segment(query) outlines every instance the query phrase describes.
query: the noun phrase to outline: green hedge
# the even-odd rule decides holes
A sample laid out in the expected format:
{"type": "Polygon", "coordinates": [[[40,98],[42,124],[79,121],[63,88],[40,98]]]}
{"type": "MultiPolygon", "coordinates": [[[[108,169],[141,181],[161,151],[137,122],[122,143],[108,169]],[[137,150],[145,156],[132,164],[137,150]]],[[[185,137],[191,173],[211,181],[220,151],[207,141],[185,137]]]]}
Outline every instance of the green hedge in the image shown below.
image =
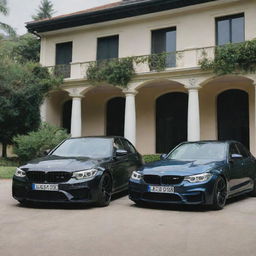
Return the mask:
{"type": "Polygon", "coordinates": [[[157,154],[153,155],[144,155],[143,158],[146,164],[147,163],[152,162],[160,160],[160,154],[157,154]]]}
{"type": "Polygon", "coordinates": [[[16,168],[17,167],[10,167],[0,166],[0,179],[11,179],[13,176],[15,172],[16,168]]]}

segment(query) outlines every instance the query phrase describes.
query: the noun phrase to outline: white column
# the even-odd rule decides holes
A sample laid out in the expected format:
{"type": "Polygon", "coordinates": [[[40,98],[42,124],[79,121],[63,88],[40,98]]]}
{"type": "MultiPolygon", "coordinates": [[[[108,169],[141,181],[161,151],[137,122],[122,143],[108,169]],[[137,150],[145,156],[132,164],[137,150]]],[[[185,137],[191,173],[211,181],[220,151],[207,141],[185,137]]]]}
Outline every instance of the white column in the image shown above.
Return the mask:
{"type": "Polygon", "coordinates": [[[135,96],[137,93],[138,92],[134,91],[125,90],[124,92],[126,97],[125,112],[125,121],[124,136],[134,145],[136,145],[136,113],[135,96]]]}
{"type": "Polygon", "coordinates": [[[189,86],[185,87],[188,89],[189,96],[188,105],[188,141],[199,141],[200,139],[200,120],[199,95],[199,91],[200,87],[198,86],[189,86]]]}
{"type": "Polygon", "coordinates": [[[40,105],[40,110],[41,122],[46,122],[47,120],[47,109],[48,101],[48,97],[45,97],[43,102],[41,106],[40,105]]]}
{"type": "Polygon", "coordinates": [[[71,136],[74,137],[80,137],[82,134],[82,124],[81,107],[81,103],[82,97],[80,96],[72,96],[72,107],[71,124],[71,136]]]}

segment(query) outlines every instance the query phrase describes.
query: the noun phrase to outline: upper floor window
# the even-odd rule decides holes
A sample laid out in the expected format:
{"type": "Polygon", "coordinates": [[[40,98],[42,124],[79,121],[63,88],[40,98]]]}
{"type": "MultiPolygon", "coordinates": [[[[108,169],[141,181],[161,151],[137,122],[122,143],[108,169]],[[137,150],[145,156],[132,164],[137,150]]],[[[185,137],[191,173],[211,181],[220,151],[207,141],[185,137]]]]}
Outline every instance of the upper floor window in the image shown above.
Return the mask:
{"type": "Polygon", "coordinates": [[[219,45],[223,45],[229,43],[239,43],[244,41],[245,39],[244,17],[244,14],[239,14],[235,15],[222,17],[216,19],[216,44],[219,45]]]}
{"type": "Polygon", "coordinates": [[[97,60],[103,60],[107,59],[118,58],[119,44],[119,36],[117,35],[113,36],[106,37],[100,38],[98,38],[97,47],[97,60]]]}
{"type": "Polygon", "coordinates": [[[67,42],[63,43],[60,43],[56,44],[56,73],[63,76],[65,78],[70,77],[70,64],[72,61],[72,42],[67,42]]]}
{"type": "Polygon", "coordinates": [[[173,28],[168,28],[157,30],[152,31],[152,54],[163,53],[163,52],[170,53],[167,57],[166,60],[166,66],[169,67],[175,67],[176,65],[176,53],[175,55],[176,49],[176,27],[171,27],[173,28]]]}

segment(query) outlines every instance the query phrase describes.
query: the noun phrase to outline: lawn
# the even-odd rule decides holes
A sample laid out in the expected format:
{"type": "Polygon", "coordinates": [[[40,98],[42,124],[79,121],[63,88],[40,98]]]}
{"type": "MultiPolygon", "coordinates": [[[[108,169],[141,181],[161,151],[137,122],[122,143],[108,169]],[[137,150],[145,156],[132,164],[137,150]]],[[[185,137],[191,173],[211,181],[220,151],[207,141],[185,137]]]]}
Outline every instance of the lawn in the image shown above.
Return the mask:
{"type": "Polygon", "coordinates": [[[8,179],[12,178],[17,166],[19,165],[18,160],[14,158],[8,158],[10,159],[4,158],[0,158],[0,179],[8,179]]]}
{"type": "Polygon", "coordinates": [[[8,179],[12,178],[14,173],[16,169],[16,167],[12,167],[8,166],[9,167],[4,166],[0,166],[0,179],[8,179]]]}

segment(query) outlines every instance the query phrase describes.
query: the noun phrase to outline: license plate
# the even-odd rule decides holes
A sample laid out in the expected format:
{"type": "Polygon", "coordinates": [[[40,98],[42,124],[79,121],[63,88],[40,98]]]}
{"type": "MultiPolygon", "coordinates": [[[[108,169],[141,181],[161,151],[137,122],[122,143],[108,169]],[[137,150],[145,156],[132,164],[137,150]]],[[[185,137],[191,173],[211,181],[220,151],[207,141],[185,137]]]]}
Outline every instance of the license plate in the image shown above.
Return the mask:
{"type": "Polygon", "coordinates": [[[149,186],[148,189],[149,192],[160,193],[174,193],[174,187],[170,186],[149,186]]]}
{"type": "Polygon", "coordinates": [[[32,190],[45,191],[57,191],[59,190],[58,185],[59,184],[32,184],[32,190]]]}

